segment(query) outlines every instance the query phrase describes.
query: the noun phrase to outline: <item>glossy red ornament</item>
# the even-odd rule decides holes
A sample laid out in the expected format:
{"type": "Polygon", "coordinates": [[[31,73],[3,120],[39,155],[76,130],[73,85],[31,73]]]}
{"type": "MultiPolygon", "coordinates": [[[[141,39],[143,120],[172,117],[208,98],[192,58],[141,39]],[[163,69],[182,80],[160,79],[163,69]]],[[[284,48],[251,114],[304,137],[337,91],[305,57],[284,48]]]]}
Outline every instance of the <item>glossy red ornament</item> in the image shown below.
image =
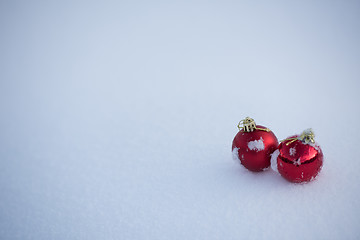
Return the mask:
{"type": "Polygon", "coordinates": [[[319,145],[313,139],[314,135],[311,129],[303,131],[302,135],[296,135],[288,138],[281,142],[277,151],[273,154],[278,154],[277,159],[277,168],[279,173],[286,179],[291,182],[299,183],[303,182],[307,182],[313,180],[317,176],[321,169],[323,164],[323,154],[321,149],[319,145]],[[305,134],[311,132],[312,136],[312,140],[305,134]]]}
{"type": "Polygon", "coordinates": [[[235,137],[232,144],[232,149],[235,156],[240,160],[241,164],[249,170],[257,172],[262,171],[270,166],[270,161],[271,155],[276,149],[278,145],[278,141],[276,137],[272,131],[265,127],[260,125],[255,125],[255,122],[253,122],[254,126],[252,129],[247,129],[245,123],[243,128],[239,127],[239,131],[235,137]]]}

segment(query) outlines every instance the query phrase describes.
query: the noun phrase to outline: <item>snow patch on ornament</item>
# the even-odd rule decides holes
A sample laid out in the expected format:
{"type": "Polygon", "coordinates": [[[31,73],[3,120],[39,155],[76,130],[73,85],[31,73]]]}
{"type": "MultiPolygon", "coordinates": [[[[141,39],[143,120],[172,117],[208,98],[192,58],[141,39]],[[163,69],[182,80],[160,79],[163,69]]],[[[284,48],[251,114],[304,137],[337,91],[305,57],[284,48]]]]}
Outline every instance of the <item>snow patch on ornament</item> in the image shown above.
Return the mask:
{"type": "Polygon", "coordinates": [[[254,150],[258,152],[264,150],[265,148],[262,136],[259,140],[256,140],[248,142],[248,147],[250,150],[254,150]]]}
{"type": "Polygon", "coordinates": [[[299,158],[292,163],[296,166],[300,166],[301,164],[301,162],[300,158],[299,158]]]}
{"type": "Polygon", "coordinates": [[[239,160],[238,152],[239,148],[234,148],[232,152],[232,157],[235,162],[240,163],[240,158],[239,160]]]}
{"type": "Polygon", "coordinates": [[[277,159],[280,153],[280,152],[278,149],[274,151],[271,155],[271,167],[274,171],[278,173],[277,163],[277,159]]]}
{"type": "Polygon", "coordinates": [[[294,156],[296,153],[296,149],[297,148],[293,147],[289,149],[289,152],[290,156],[294,156]]]}

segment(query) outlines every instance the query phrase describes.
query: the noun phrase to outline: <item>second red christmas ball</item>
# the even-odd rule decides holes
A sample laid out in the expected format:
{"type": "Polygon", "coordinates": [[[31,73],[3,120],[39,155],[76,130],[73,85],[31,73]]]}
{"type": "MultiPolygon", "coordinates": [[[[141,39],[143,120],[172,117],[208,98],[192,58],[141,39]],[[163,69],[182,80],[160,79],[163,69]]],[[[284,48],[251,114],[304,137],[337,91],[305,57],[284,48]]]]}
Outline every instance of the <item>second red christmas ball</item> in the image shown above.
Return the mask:
{"type": "Polygon", "coordinates": [[[307,129],[300,135],[296,135],[288,138],[281,142],[277,149],[274,153],[274,158],[276,158],[277,169],[280,174],[286,179],[291,182],[300,183],[304,182],[308,182],[316,178],[322,167],[323,163],[323,154],[321,149],[319,145],[315,142],[314,138],[315,136],[312,129],[307,129]]]}

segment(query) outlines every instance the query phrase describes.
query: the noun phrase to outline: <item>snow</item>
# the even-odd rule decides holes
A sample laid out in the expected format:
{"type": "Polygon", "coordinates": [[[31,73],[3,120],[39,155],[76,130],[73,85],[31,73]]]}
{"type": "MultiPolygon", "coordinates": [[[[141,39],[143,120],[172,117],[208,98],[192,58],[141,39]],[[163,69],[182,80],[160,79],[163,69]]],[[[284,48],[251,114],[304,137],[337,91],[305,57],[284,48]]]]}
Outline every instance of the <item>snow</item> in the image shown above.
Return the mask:
{"type": "Polygon", "coordinates": [[[19,1],[0,2],[0,239],[12,240],[43,239],[61,240],[126,239],[175,239],[360,239],[360,186],[358,179],[360,168],[358,140],[360,112],[359,103],[360,22],[359,3],[355,1],[287,1],[266,2],[238,1],[91,1],[19,1]],[[316,180],[306,184],[291,184],[270,169],[260,173],[251,172],[232,160],[231,146],[239,120],[250,115],[256,123],[272,130],[279,140],[312,126],[324,154],[324,166],[316,180]],[[336,128],[344,115],[351,130],[336,128]]]}
{"type": "Polygon", "coordinates": [[[258,152],[264,150],[265,148],[262,137],[258,140],[250,141],[248,143],[248,147],[250,150],[254,150],[258,152]]]}
{"type": "Polygon", "coordinates": [[[290,156],[294,156],[296,153],[296,149],[297,148],[293,147],[289,149],[289,152],[290,156]]]}
{"type": "Polygon", "coordinates": [[[299,157],[297,160],[295,160],[293,164],[298,166],[301,165],[301,161],[299,157]]]}
{"type": "Polygon", "coordinates": [[[277,163],[277,159],[280,153],[280,152],[277,148],[271,155],[271,169],[277,173],[278,173],[277,163]]]}
{"type": "Polygon", "coordinates": [[[314,136],[314,132],[312,128],[308,128],[306,129],[302,132],[306,135],[310,135],[313,134],[314,136]]]}
{"type": "Polygon", "coordinates": [[[238,151],[240,149],[235,147],[232,152],[232,156],[234,161],[240,163],[240,161],[238,151]]]}

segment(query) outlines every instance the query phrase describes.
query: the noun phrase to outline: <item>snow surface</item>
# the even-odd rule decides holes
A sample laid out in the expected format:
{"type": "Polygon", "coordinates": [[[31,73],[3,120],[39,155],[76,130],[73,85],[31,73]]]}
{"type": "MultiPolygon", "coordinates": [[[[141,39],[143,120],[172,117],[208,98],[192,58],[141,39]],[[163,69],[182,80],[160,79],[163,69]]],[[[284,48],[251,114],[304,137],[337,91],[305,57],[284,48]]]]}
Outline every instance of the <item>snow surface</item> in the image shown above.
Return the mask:
{"type": "Polygon", "coordinates": [[[360,17],[360,7],[357,1],[179,1],[172,2],[158,1],[20,1],[0,1],[0,230],[0,240],[50,239],[54,240],[91,239],[167,239],[360,239],[359,131],[360,17]],[[260,173],[253,173],[231,160],[231,143],[237,131],[237,123],[246,116],[271,129],[280,140],[309,127],[314,129],[326,160],[319,176],[315,181],[302,185],[289,183],[270,169],[260,173]],[[345,119],[350,129],[336,126],[345,119]]]}
{"type": "Polygon", "coordinates": [[[265,149],[264,143],[262,137],[258,140],[250,141],[248,143],[248,148],[251,150],[255,150],[257,152],[261,151],[265,149]]]}

